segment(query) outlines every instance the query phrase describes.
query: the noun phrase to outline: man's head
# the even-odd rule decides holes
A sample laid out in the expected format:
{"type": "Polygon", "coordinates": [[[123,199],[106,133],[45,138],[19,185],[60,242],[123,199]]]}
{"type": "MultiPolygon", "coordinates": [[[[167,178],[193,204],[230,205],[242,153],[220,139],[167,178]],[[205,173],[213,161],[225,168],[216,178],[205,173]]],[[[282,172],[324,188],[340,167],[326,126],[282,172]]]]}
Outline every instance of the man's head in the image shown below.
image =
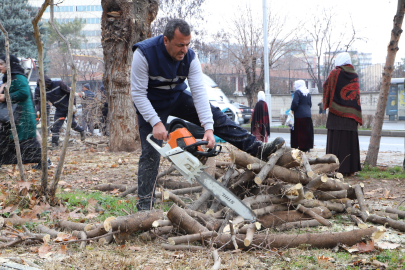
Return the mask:
{"type": "Polygon", "coordinates": [[[90,84],[87,83],[83,85],[82,88],[83,91],[90,90],[90,84]]]}
{"type": "Polygon", "coordinates": [[[164,35],[164,42],[166,49],[169,54],[175,61],[182,61],[189,48],[191,38],[191,34],[190,27],[187,22],[181,19],[173,19],[168,22],[165,28],[164,35]]]}

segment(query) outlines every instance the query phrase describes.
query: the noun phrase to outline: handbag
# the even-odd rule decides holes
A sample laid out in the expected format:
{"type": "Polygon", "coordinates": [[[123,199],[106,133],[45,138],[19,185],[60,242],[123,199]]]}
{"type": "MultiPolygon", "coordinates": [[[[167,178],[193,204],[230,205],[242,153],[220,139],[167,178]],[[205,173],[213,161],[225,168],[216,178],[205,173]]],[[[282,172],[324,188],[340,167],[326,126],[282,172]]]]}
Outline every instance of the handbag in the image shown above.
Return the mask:
{"type": "Polygon", "coordinates": [[[292,111],[290,109],[288,116],[287,115],[286,125],[290,127],[293,131],[294,129],[294,115],[292,111]]]}
{"type": "MultiPolygon", "coordinates": [[[[4,103],[0,103],[0,123],[5,124],[10,123],[9,112],[7,107],[7,103],[3,102],[4,103]]],[[[17,104],[12,104],[12,108],[15,124],[17,124],[19,123],[20,115],[20,106],[17,104]]]]}

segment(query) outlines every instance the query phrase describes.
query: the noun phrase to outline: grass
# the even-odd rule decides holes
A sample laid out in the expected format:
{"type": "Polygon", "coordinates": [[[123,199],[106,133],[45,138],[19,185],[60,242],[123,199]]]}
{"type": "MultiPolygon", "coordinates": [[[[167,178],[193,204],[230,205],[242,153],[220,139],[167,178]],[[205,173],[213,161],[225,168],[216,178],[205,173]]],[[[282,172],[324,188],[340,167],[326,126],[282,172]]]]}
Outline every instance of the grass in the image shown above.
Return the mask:
{"type": "MultiPolygon", "coordinates": [[[[135,213],[138,211],[136,207],[137,200],[134,198],[125,198],[117,197],[110,195],[98,191],[96,192],[77,191],[73,192],[63,192],[57,195],[63,201],[70,211],[77,209],[78,207],[82,209],[81,211],[84,215],[88,213],[87,208],[89,199],[93,199],[97,201],[100,206],[105,210],[103,214],[98,215],[96,218],[99,221],[103,221],[107,218],[111,216],[123,216],[127,215],[126,211],[129,213],[135,213]]],[[[171,208],[172,202],[166,202],[162,203],[155,203],[155,209],[161,209],[166,212],[171,208]]]]}
{"type": "Polygon", "coordinates": [[[374,178],[375,179],[405,179],[405,172],[403,168],[399,166],[389,167],[388,168],[384,167],[373,167],[366,165],[365,165],[362,170],[362,171],[358,172],[358,176],[359,178],[368,179],[374,178]]]}

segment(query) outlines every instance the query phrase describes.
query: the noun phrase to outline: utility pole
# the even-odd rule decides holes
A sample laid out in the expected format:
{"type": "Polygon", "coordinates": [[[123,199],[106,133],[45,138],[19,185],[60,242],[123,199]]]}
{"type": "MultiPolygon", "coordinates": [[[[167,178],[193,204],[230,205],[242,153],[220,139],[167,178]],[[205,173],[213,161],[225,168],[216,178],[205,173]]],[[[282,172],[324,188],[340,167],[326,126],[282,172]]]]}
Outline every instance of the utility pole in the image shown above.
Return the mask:
{"type": "Polygon", "coordinates": [[[264,45],[264,77],[265,81],[264,85],[265,91],[266,102],[268,106],[269,118],[270,124],[272,120],[271,113],[271,97],[270,90],[269,69],[269,63],[268,44],[268,40],[267,19],[267,0],[263,0],[263,25],[264,45]]]}

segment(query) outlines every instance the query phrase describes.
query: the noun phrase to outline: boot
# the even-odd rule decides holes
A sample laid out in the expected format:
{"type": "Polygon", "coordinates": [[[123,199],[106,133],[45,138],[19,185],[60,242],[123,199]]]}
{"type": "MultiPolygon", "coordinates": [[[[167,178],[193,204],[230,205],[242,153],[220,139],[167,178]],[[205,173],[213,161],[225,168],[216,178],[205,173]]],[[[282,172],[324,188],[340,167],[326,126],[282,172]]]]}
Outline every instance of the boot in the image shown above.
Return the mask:
{"type": "Polygon", "coordinates": [[[84,141],[86,137],[85,132],[86,131],[81,131],[80,133],[80,137],[81,141],[84,141]]]}
{"type": "Polygon", "coordinates": [[[278,137],[271,142],[265,143],[264,143],[260,146],[256,155],[256,157],[264,161],[267,161],[268,157],[279,149],[285,144],[285,140],[283,138],[279,137],[278,137]]]}
{"type": "MultiPolygon", "coordinates": [[[[36,165],[32,166],[32,169],[39,170],[41,170],[42,166],[41,167],[41,162],[40,162],[36,165]]],[[[49,170],[52,164],[51,160],[48,158],[48,168],[49,170]]]]}

